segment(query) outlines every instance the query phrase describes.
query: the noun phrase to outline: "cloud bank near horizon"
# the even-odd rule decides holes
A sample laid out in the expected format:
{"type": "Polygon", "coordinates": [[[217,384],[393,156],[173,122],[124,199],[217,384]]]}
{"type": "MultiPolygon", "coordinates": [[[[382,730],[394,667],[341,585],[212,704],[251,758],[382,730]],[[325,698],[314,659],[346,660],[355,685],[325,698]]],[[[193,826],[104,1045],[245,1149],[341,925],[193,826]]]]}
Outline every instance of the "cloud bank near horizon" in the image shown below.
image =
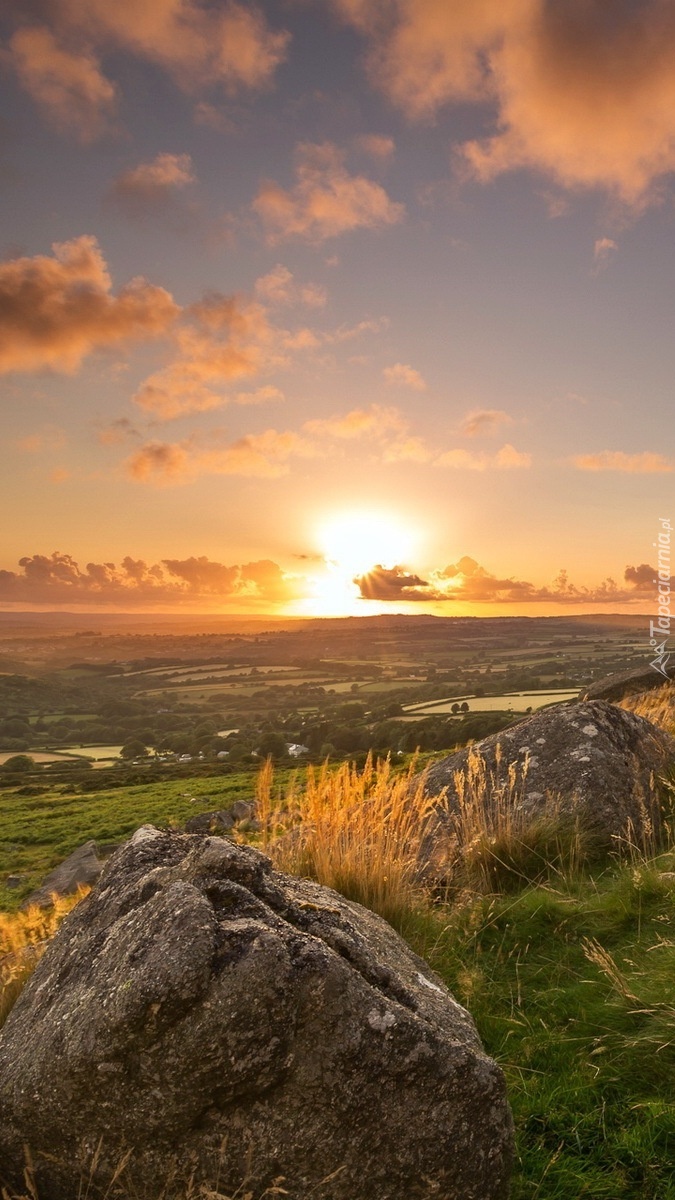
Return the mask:
{"type": "MultiPolygon", "coordinates": [[[[313,599],[314,578],[286,571],[276,562],[266,559],[230,566],[202,555],[183,558],[165,558],[154,564],[126,555],[119,565],[112,562],[89,562],[81,566],[72,555],[55,551],[51,555],[35,554],[21,557],[18,571],[0,570],[0,603],[4,606],[40,605],[131,608],[136,609],[170,606],[177,609],[217,604],[238,605],[245,609],[294,604],[313,599]]],[[[623,586],[610,578],[593,588],[577,587],[562,570],[552,585],[539,586],[513,577],[501,578],[487,571],[474,559],[466,555],[453,564],[429,573],[428,579],[402,565],[389,568],[378,565],[354,580],[356,597],[380,603],[509,605],[538,604],[570,605],[648,603],[655,594],[656,569],[645,563],[625,568],[623,586]]],[[[313,566],[321,567],[322,557],[312,556],[313,566]]]]}

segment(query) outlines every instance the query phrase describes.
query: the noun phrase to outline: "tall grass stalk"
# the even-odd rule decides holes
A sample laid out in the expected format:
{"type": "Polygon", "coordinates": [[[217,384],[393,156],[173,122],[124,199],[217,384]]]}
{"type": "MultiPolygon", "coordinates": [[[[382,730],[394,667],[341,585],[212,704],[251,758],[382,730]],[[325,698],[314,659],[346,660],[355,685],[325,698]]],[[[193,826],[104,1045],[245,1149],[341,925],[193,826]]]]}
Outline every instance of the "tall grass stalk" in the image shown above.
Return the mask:
{"type": "Polygon", "coordinates": [[[420,880],[420,855],[434,801],[425,794],[425,775],[417,775],[417,759],[413,759],[405,771],[396,772],[389,759],[375,761],[370,755],[361,771],[349,762],[334,768],[327,763],[317,770],[310,766],[301,782],[297,775],[284,796],[273,797],[274,778],[272,765],[268,761],[258,779],[258,811],[263,827],[263,847],[279,869],[290,873],[310,877],[375,911],[399,929],[424,896],[420,880]]]}
{"type": "Polygon", "coordinates": [[[576,874],[589,854],[590,847],[574,815],[563,811],[561,801],[553,795],[548,797],[545,812],[533,811],[525,796],[529,762],[529,754],[519,763],[509,763],[501,770],[502,755],[499,744],[496,749],[496,767],[491,769],[477,747],[470,748],[464,768],[453,774],[453,794],[435,800],[444,810],[448,833],[443,878],[451,891],[459,885],[488,893],[541,880],[551,875],[576,874]]]}
{"type": "Polygon", "coordinates": [[[649,691],[624,698],[618,705],[623,708],[645,718],[666,731],[675,735],[675,682],[670,682],[658,688],[649,691]]]}

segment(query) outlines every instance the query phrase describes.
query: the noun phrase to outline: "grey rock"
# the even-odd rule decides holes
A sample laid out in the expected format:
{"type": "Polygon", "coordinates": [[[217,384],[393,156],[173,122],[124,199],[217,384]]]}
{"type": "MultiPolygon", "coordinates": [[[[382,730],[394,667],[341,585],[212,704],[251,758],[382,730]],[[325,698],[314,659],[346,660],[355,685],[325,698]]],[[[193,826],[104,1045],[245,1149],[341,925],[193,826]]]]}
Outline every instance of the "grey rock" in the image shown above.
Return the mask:
{"type": "Polygon", "coordinates": [[[184,830],[189,833],[208,833],[221,834],[230,831],[234,824],[234,820],[229,811],[223,810],[216,810],[197,814],[186,821],[184,830]]]}
{"type": "Polygon", "coordinates": [[[252,819],[255,814],[255,803],[241,800],[237,800],[231,806],[229,810],[232,817],[235,821],[247,821],[252,819]]]}
{"type": "Polygon", "coordinates": [[[629,824],[637,841],[658,830],[661,821],[659,777],[675,758],[675,743],[670,736],[647,720],[603,700],[545,709],[527,719],[435,763],[427,774],[426,791],[430,797],[445,792],[445,801],[435,808],[423,852],[433,867],[441,862],[446,849],[457,842],[462,802],[475,803],[491,823],[498,808],[516,810],[523,822],[541,814],[574,819],[593,839],[598,850],[616,848],[617,839],[625,838],[629,824]]]}
{"type": "MultiPolygon", "coordinates": [[[[668,681],[662,674],[651,666],[647,666],[613,674],[595,682],[583,691],[579,697],[582,701],[602,699],[616,703],[627,697],[646,692],[665,685],[668,681]]],[[[675,667],[665,668],[671,681],[675,679],[675,667]]]]}
{"type": "Polygon", "coordinates": [[[261,1194],[281,1178],[290,1200],[409,1200],[507,1200],[512,1156],[512,1124],[501,1071],[483,1050],[472,1020],[437,977],[382,919],[320,885],[278,874],[261,853],[222,838],[163,832],[145,826],[109,861],[96,888],[65,920],[0,1032],[0,1158],[7,1183],[20,1186],[24,1143],[32,1147],[41,1198],[71,1200],[101,1143],[91,1185],[105,1188],[123,1153],[131,1153],[126,1175],[131,1193],[161,1195],[171,1161],[226,1194],[261,1194]]]}
{"type": "Polygon", "coordinates": [[[5,881],[5,887],[9,889],[14,889],[22,886],[27,879],[29,877],[25,874],[12,874],[8,876],[5,881]]]}
{"type": "Polygon", "coordinates": [[[65,896],[76,892],[79,886],[92,886],[100,876],[103,866],[98,856],[95,842],[90,840],[77,849],[52,871],[47,876],[39,887],[26,898],[21,907],[25,908],[32,906],[47,907],[51,905],[53,895],[65,896]]]}

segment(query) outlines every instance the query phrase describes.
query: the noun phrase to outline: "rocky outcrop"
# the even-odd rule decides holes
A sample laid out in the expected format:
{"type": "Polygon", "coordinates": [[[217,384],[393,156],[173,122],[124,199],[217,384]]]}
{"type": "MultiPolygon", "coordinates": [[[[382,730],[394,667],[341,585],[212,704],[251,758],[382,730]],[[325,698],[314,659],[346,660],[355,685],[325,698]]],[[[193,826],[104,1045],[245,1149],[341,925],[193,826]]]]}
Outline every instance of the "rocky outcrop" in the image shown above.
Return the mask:
{"type": "Polygon", "coordinates": [[[99,877],[104,866],[98,855],[96,843],[90,840],[77,849],[46,876],[39,888],[32,892],[21,905],[24,909],[31,906],[46,907],[52,904],[52,895],[65,896],[75,893],[79,887],[88,887],[93,885],[99,877]]]}
{"type": "Polygon", "coordinates": [[[509,808],[523,824],[544,813],[563,820],[572,819],[593,838],[597,848],[612,849],[629,831],[638,842],[659,826],[661,816],[658,778],[675,756],[675,743],[665,732],[644,719],[602,700],[542,710],[528,719],[434,764],[427,775],[426,790],[431,797],[445,791],[445,802],[439,805],[425,845],[425,854],[434,864],[441,861],[444,845],[455,844],[461,822],[471,823],[473,810],[483,817],[487,828],[497,826],[500,813],[509,808]]]}
{"type": "Polygon", "coordinates": [[[580,696],[580,700],[605,700],[616,703],[628,697],[656,689],[675,679],[675,667],[665,668],[668,679],[650,665],[632,670],[616,673],[599,680],[584,690],[580,696]]]}
{"type": "Polygon", "coordinates": [[[67,918],[0,1032],[0,1162],[14,1187],[20,1179],[24,1142],[32,1147],[40,1195],[52,1200],[71,1200],[78,1190],[82,1160],[86,1178],[96,1146],[100,1146],[92,1183],[105,1187],[115,1164],[129,1151],[128,1173],[138,1194],[159,1195],[174,1157],[181,1171],[218,1184],[218,1193],[259,1195],[276,1180],[294,1200],[395,1200],[429,1196],[439,1200],[506,1200],[512,1152],[512,1128],[501,1071],[484,1053],[473,1022],[434,974],[383,920],[326,888],[276,873],[264,855],[223,838],[162,832],[146,826],[109,861],[96,888],[67,918]]]}

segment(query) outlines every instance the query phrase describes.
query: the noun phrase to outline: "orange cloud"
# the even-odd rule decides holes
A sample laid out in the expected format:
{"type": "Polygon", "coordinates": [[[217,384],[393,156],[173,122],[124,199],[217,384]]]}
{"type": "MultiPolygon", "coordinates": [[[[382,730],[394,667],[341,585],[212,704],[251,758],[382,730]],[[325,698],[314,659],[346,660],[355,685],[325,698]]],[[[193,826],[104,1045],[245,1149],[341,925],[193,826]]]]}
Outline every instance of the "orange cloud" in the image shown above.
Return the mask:
{"type": "Polygon", "coordinates": [[[291,35],[284,31],[272,32],[257,5],[229,2],[210,8],[191,0],[119,0],[112,6],[108,0],[64,0],[63,7],[77,25],[82,24],[105,41],[110,40],[163,67],[187,90],[219,83],[231,95],[243,88],[258,89],[269,84],[279,64],[285,60],[291,35]]]}
{"type": "Polygon", "coordinates": [[[591,471],[615,471],[627,473],[669,473],[675,469],[675,465],[661,454],[647,451],[640,453],[630,454],[620,451],[604,451],[596,453],[576,456],[572,460],[573,464],[580,470],[591,471]]]}
{"type": "Polygon", "coordinates": [[[274,181],[264,182],[252,204],[253,210],[260,219],[271,244],[290,238],[299,237],[315,243],[361,228],[375,228],[399,223],[405,215],[404,206],[391,200],[382,186],[364,176],[352,175],[346,169],[344,152],[331,143],[301,144],[296,150],[296,184],[292,191],[287,191],[274,181]]]}
{"type": "Polygon", "coordinates": [[[300,303],[312,308],[319,308],[324,307],[327,301],[327,293],[323,287],[311,283],[303,285],[296,284],[293,274],[283,264],[278,264],[267,274],[259,278],[254,285],[256,293],[272,306],[294,305],[300,303]]]}
{"type": "Polygon", "coordinates": [[[486,469],[488,465],[488,457],[484,454],[477,454],[469,451],[463,448],[457,448],[442,453],[435,461],[436,466],[453,468],[458,469],[479,470],[481,471],[486,469]]]}
{"type": "Polygon", "coordinates": [[[111,189],[111,196],[132,214],[141,214],[166,205],[174,192],[196,182],[191,156],[187,154],[160,153],[151,162],[143,163],[122,173],[114,183],[111,189]]]}
{"type": "Polygon", "coordinates": [[[250,403],[250,393],[229,395],[213,389],[224,387],[236,380],[252,376],[266,367],[285,365],[285,359],[279,345],[282,335],[269,324],[265,308],[257,303],[213,293],[184,313],[183,323],[175,327],[174,338],[177,354],[173,361],[146,379],[133,398],[138,405],[162,420],[169,420],[190,413],[214,409],[230,401],[250,403]],[[238,401],[239,395],[245,395],[245,401],[238,401]]]}
{"type": "Polygon", "coordinates": [[[264,385],[251,392],[239,392],[235,395],[235,399],[238,404],[247,405],[256,405],[261,403],[285,401],[284,393],[278,388],[272,385],[264,385]]]}
{"type": "Polygon", "coordinates": [[[146,444],[128,459],[126,465],[127,473],[133,478],[142,482],[180,483],[192,473],[189,452],[189,444],[152,442],[146,444]]]}
{"type": "Polygon", "coordinates": [[[421,373],[407,364],[397,363],[392,366],[383,369],[383,376],[386,382],[390,385],[407,387],[417,391],[422,391],[426,390],[427,385],[421,373]]]}
{"type": "Polygon", "coordinates": [[[127,417],[121,417],[116,419],[98,433],[98,440],[101,444],[112,446],[122,444],[128,440],[140,437],[140,432],[127,417]]]}
{"type": "Polygon", "coordinates": [[[556,603],[569,605],[595,603],[613,603],[643,600],[648,586],[653,592],[655,571],[644,563],[638,568],[626,567],[624,578],[629,587],[620,587],[611,577],[592,588],[575,586],[563,569],[550,586],[541,586],[511,577],[501,578],[489,572],[470,556],[465,557],[441,570],[432,571],[427,580],[411,574],[402,566],[386,569],[379,565],[355,580],[363,598],[384,601],[489,603],[556,603]]]}
{"type": "MultiPolygon", "coordinates": [[[[386,320],[365,320],[351,328],[342,326],[333,331],[318,332],[306,327],[289,330],[271,321],[269,308],[258,301],[241,296],[226,296],[212,292],[204,300],[185,309],[172,331],[175,355],[172,361],[149,376],[135,393],[134,400],[139,406],[160,420],[171,420],[191,413],[211,410],[232,402],[244,404],[283,399],[283,392],[269,383],[251,391],[233,393],[225,390],[235,381],[288,367],[296,354],[312,351],[324,345],[338,344],[369,332],[378,332],[386,326],[386,320]]],[[[306,295],[307,287],[296,285],[290,272],[279,266],[257,282],[257,291],[278,305],[295,302],[316,303],[320,297],[306,295]]]]}
{"type": "Polygon", "coordinates": [[[102,73],[99,62],[91,52],[69,50],[60,45],[49,29],[41,27],[20,28],[9,41],[9,52],[19,80],[48,121],[62,132],[74,132],[82,142],[89,143],[112,129],[112,119],[116,105],[116,88],[102,73]]]}
{"type": "Polygon", "coordinates": [[[510,415],[503,410],[487,409],[476,409],[468,412],[461,423],[460,432],[466,437],[489,436],[498,432],[501,425],[511,424],[513,419],[510,415]]]}
{"type": "Polygon", "coordinates": [[[176,317],[178,309],[170,293],[139,278],[131,281],[115,297],[105,261],[95,237],[84,236],[53,246],[54,256],[23,257],[0,264],[0,372],[37,370],[46,367],[65,372],[74,372],[86,356],[96,349],[119,345],[134,339],[153,337],[165,333],[176,317]]]}
{"type": "MultiPolygon", "coordinates": [[[[163,69],[188,93],[219,84],[230,97],[245,89],[260,89],[270,85],[277,67],[286,59],[291,34],[271,29],[258,6],[229,0],[215,7],[194,0],[56,0],[46,0],[36,6],[42,24],[22,25],[8,41],[8,56],[21,83],[50,123],[63,132],[73,132],[86,144],[112,130],[118,88],[102,72],[96,50],[103,53],[120,48],[163,69]]],[[[11,14],[17,23],[27,18],[26,6],[15,5],[11,14]]],[[[218,113],[211,104],[202,106],[210,114],[218,113]]]]}
{"type": "Polygon", "coordinates": [[[499,449],[495,457],[494,463],[498,468],[507,469],[515,469],[526,468],[530,466],[532,461],[530,453],[517,451],[512,445],[507,443],[499,449]]]}
{"type": "Polygon", "coordinates": [[[372,134],[366,134],[358,136],[355,140],[356,145],[360,150],[377,160],[388,160],[394,155],[395,149],[395,143],[393,138],[387,136],[372,134]]]}
{"type": "Polygon", "coordinates": [[[33,433],[17,440],[16,445],[21,451],[31,454],[38,454],[60,450],[66,445],[66,436],[64,430],[48,425],[33,433]]]}
{"type": "Polygon", "coordinates": [[[604,265],[612,252],[618,250],[618,243],[611,238],[603,237],[596,240],[594,244],[594,259],[597,265],[604,265]]]}
{"type": "Polygon", "coordinates": [[[428,461],[432,456],[423,439],[417,436],[404,435],[390,443],[384,448],[382,457],[384,463],[391,464],[403,462],[423,463],[428,461]]]}
{"type": "Polygon", "coordinates": [[[314,419],[306,422],[303,428],[309,433],[317,437],[327,436],[340,439],[351,439],[370,434],[384,436],[393,431],[401,434],[407,427],[407,422],[396,409],[374,405],[369,409],[354,409],[345,414],[324,419],[314,419]]]}
{"type": "Polygon", "coordinates": [[[0,602],[18,604],[143,606],[193,604],[206,601],[237,601],[247,605],[259,603],[285,603],[306,593],[306,585],[302,579],[288,575],[276,563],[266,560],[229,566],[201,556],[184,559],[166,559],[151,565],[127,555],[119,566],[113,563],[87,563],[83,569],[71,555],[55,552],[51,555],[33,555],[20,558],[20,572],[0,570],[0,602]]]}
{"type": "Polygon", "coordinates": [[[314,444],[293,431],[280,432],[270,429],[258,434],[246,435],[226,446],[206,449],[189,439],[179,443],[152,442],[143,446],[126,461],[125,468],[128,475],[139,482],[165,486],[189,482],[201,475],[238,475],[262,478],[277,478],[289,473],[291,459],[295,457],[315,458],[320,452],[314,444]]]}
{"type": "Polygon", "coordinates": [[[432,119],[444,105],[455,102],[492,103],[496,116],[494,135],[466,142],[460,154],[466,171],[480,181],[489,181],[503,172],[523,167],[541,171],[566,188],[605,188],[629,205],[642,206],[657,197],[656,187],[675,167],[675,9],[663,0],[608,5],[602,0],[559,4],[538,0],[476,0],[472,3],[452,4],[439,0],[333,0],[339,9],[370,40],[369,71],[376,85],[412,119],[432,119]]]}
{"type": "Polygon", "coordinates": [[[528,468],[532,462],[532,456],[528,453],[519,451],[510,444],[506,443],[492,456],[482,453],[475,453],[462,448],[452,449],[443,453],[435,459],[435,466],[482,471],[488,469],[521,469],[528,468]]]}

